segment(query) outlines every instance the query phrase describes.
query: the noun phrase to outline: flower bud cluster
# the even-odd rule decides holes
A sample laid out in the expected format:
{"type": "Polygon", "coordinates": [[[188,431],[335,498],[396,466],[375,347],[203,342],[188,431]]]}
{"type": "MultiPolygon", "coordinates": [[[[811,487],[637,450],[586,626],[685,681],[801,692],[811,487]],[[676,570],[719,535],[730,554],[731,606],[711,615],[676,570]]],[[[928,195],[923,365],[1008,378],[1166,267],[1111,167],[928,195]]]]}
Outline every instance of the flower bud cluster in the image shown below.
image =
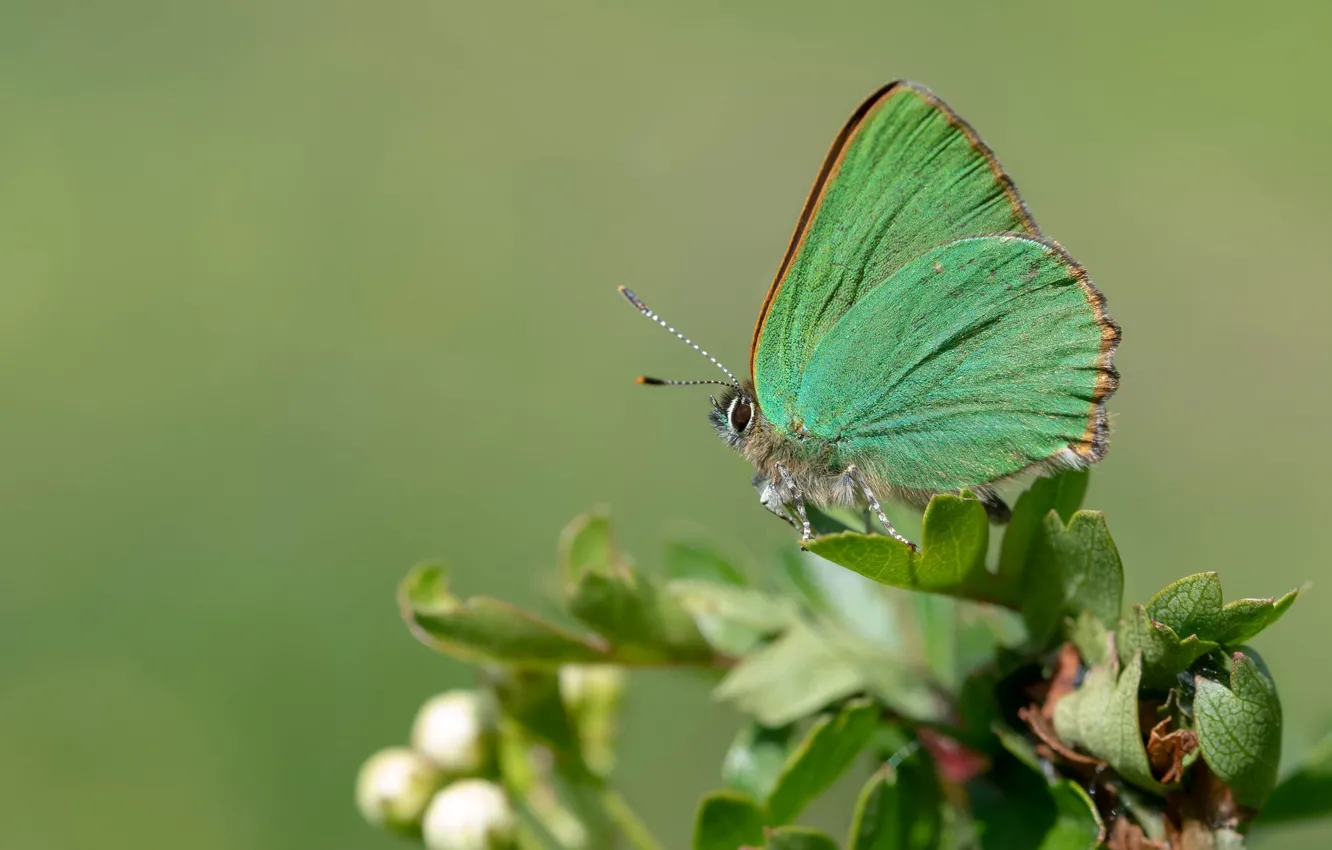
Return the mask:
{"type": "Polygon", "coordinates": [[[511,850],[515,846],[516,816],[504,789],[495,783],[496,713],[488,695],[474,691],[454,690],[432,697],[421,707],[412,726],[409,747],[393,747],[378,752],[365,762],[357,779],[356,800],[361,813],[371,824],[404,834],[420,836],[428,850],[511,850]]]}

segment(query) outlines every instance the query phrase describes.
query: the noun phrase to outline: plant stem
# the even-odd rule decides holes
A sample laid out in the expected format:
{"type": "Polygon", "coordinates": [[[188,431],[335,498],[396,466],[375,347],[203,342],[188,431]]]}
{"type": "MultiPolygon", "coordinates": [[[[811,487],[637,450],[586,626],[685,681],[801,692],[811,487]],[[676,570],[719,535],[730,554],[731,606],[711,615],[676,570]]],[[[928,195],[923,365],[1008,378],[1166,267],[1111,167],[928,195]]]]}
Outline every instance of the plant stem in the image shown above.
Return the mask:
{"type": "Polygon", "coordinates": [[[602,795],[602,801],[608,815],[635,850],[662,850],[661,846],[649,832],[641,820],[618,792],[610,788],[605,788],[602,795]]]}

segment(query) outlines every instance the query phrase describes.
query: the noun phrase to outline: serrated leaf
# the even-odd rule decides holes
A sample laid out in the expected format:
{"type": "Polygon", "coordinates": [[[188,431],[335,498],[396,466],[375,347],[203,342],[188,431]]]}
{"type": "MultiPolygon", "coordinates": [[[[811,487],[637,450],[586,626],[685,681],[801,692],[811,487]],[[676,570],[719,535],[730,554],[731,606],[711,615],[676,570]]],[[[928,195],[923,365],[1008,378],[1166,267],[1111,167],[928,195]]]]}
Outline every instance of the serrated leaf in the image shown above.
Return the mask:
{"type": "Polygon", "coordinates": [[[1018,604],[1017,587],[988,572],[985,563],[989,533],[989,523],[984,507],[977,499],[945,494],[932,498],[924,514],[920,553],[913,552],[903,544],[889,537],[848,532],[826,535],[806,544],[809,551],[882,584],[912,590],[956,596],[1013,607],[1018,604]]]}
{"type": "Polygon", "coordinates": [[[447,570],[440,566],[427,564],[415,567],[398,587],[399,609],[409,628],[420,641],[433,649],[469,662],[493,661],[520,667],[554,667],[568,663],[589,663],[611,660],[611,647],[600,636],[575,634],[505,602],[486,597],[460,600],[448,591],[447,570]]]}
{"type": "Polygon", "coordinates": [[[933,850],[939,846],[942,828],[939,790],[934,772],[921,767],[916,759],[909,759],[894,769],[886,764],[874,773],[862,788],[858,796],[847,846],[848,850],[933,850]]]}
{"type": "Polygon", "coordinates": [[[748,584],[746,575],[729,558],[707,543],[696,541],[674,541],[667,544],[664,561],[666,575],[672,580],[700,580],[739,586],[748,584]]]}
{"type": "Polygon", "coordinates": [[[1165,623],[1181,636],[1197,634],[1201,639],[1210,640],[1225,646],[1238,646],[1251,639],[1278,620],[1293,603],[1298,595],[1298,588],[1281,597],[1239,599],[1223,605],[1222,585],[1216,572],[1205,572],[1179,579],[1160,591],[1147,606],[1151,618],[1165,623]]]}
{"type": "Polygon", "coordinates": [[[795,727],[790,724],[776,729],[751,722],[742,727],[727,752],[722,765],[722,777],[727,786],[756,799],[765,799],[772,790],[785,764],[795,727]]]}
{"type": "Polygon", "coordinates": [[[1054,722],[1057,733],[1064,742],[1109,763],[1127,780],[1147,790],[1162,793],[1164,788],[1152,775],[1139,724],[1138,691],[1142,673],[1142,655],[1138,652],[1120,674],[1118,662],[1092,668],[1077,691],[1063,698],[1056,704],[1054,722]]]}
{"type": "Polygon", "coordinates": [[[1034,643],[1046,643],[1058,624],[1067,616],[1077,617],[1082,611],[1089,611],[1103,623],[1113,623],[1118,619],[1122,603],[1123,576],[1121,559],[1101,513],[1089,511],[1077,511],[1066,526],[1055,511],[1051,511],[1044,520],[1043,534],[1028,559],[1023,578],[1023,594],[1022,613],[1034,643]]]}
{"type": "Polygon", "coordinates": [[[1033,549],[1043,536],[1045,518],[1053,509],[1063,522],[1069,521],[1080,506],[1089,482],[1089,471],[1066,470],[1046,478],[1037,478],[1019,498],[1013,509],[1012,516],[1004,535],[1001,551],[999,573],[1010,577],[1020,583],[1022,574],[1033,549]]]}
{"type": "Polygon", "coordinates": [[[849,703],[839,712],[819,718],[811,728],[804,739],[789,755],[771,793],[766,800],[769,824],[787,824],[802,811],[807,804],[833,784],[850,765],[868,742],[873,734],[881,713],[880,708],[870,700],[858,699],[849,703]]]}
{"type": "Polygon", "coordinates": [[[1165,689],[1175,686],[1179,674],[1187,671],[1197,659],[1218,648],[1216,643],[1199,639],[1195,634],[1181,640],[1170,626],[1151,619],[1143,605],[1135,604],[1127,617],[1121,620],[1116,637],[1121,665],[1127,665],[1135,653],[1141,651],[1143,660],[1143,687],[1165,689]]]}
{"type": "Polygon", "coordinates": [[[1275,622],[1289,609],[1299,594],[1299,589],[1294,589],[1278,599],[1270,597],[1259,599],[1254,598],[1235,600],[1225,605],[1213,633],[1208,636],[1222,645],[1234,646],[1246,643],[1275,622]]]}
{"type": "Polygon", "coordinates": [[[692,850],[735,850],[743,846],[761,846],[765,841],[763,813],[752,800],[736,792],[722,791],[711,794],[703,799],[696,817],[692,850]]]}
{"type": "Polygon", "coordinates": [[[833,839],[822,833],[815,830],[803,827],[781,827],[769,831],[767,837],[766,850],[838,850],[838,845],[833,839]]]}
{"type": "Polygon", "coordinates": [[[776,640],[742,659],[715,688],[713,698],[729,703],[768,726],[782,726],[816,711],[834,700],[862,691],[867,684],[860,670],[804,624],[797,624],[776,640]]]}
{"type": "Polygon", "coordinates": [[[1329,733],[1304,756],[1298,769],[1279,783],[1267,801],[1257,821],[1263,825],[1332,815],[1332,733],[1329,733]]]}
{"type": "Polygon", "coordinates": [[[1280,754],[1282,714],[1275,687],[1269,676],[1254,659],[1242,652],[1235,652],[1229,686],[1202,676],[1196,676],[1194,706],[1199,743],[1203,758],[1214,774],[1229,786],[1236,801],[1242,805],[1260,808],[1275,786],[1280,754]]]}

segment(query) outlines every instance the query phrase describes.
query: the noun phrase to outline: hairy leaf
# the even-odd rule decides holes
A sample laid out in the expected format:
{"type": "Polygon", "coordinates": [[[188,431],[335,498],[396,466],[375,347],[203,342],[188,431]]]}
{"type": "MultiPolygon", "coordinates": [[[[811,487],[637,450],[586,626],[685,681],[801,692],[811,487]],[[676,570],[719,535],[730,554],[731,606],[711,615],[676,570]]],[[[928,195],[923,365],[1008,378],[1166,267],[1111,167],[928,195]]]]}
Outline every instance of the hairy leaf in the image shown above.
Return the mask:
{"type": "Polygon", "coordinates": [[[1235,652],[1229,686],[1200,675],[1195,678],[1196,692],[1194,703],[1198,735],[1202,756],[1214,774],[1229,786],[1237,803],[1255,808],[1261,807],[1275,786],[1280,754],[1282,714],[1275,687],[1268,674],[1254,659],[1242,652],[1235,652]]]}
{"type": "Polygon", "coordinates": [[[769,824],[787,824],[802,811],[807,804],[833,784],[850,765],[869,741],[873,734],[881,712],[876,704],[866,698],[849,702],[840,712],[819,718],[801,743],[790,753],[766,803],[769,824]]]}
{"type": "Polygon", "coordinates": [[[696,817],[693,844],[693,850],[735,850],[743,846],[762,846],[765,839],[763,813],[752,800],[736,792],[722,791],[713,793],[703,799],[696,817]]]}
{"type": "Polygon", "coordinates": [[[409,628],[418,639],[433,649],[469,662],[493,661],[521,667],[554,667],[562,664],[606,661],[612,658],[611,648],[600,636],[575,634],[505,602],[485,597],[460,600],[448,591],[447,572],[443,567],[426,564],[414,568],[399,586],[398,596],[401,613],[409,628]]]}

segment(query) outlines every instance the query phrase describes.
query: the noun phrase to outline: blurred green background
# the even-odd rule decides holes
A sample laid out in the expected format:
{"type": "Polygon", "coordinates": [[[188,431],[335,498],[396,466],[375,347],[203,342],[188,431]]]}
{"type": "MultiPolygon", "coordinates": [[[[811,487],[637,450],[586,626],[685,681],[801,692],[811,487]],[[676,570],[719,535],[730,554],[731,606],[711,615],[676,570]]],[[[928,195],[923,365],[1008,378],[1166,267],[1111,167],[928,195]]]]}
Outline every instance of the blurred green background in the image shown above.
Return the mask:
{"type": "MultiPolygon", "coordinates": [[[[613,291],[623,282],[737,370],[744,366],[753,319],[827,142],[865,93],[899,75],[926,81],[977,127],[1015,176],[1040,223],[1091,269],[1125,331],[1112,453],[1095,476],[1089,505],[1108,511],[1135,599],[1188,572],[1220,569],[1228,596],[1267,595],[1328,575],[1330,368],[1332,172],[1326,165],[1332,7],[1325,3],[726,3],[198,2],[6,0],[0,12],[0,460],[0,847],[388,848],[400,845],[360,822],[350,799],[356,767],[376,747],[402,742],[419,701],[469,675],[414,643],[396,618],[392,588],[414,561],[439,554],[458,566],[457,587],[534,604],[551,591],[555,536],[568,517],[598,501],[612,504],[625,546],[649,566],[675,530],[702,525],[762,560],[795,538],[756,503],[745,465],[710,433],[705,391],[644,391],[632,376],[715,377],[713,368],[634,314],[613,291]]],[[[621,784],[670,848],[684,847],[695,800],[715,777],[734,717],[706,703],[706,681],[666,673],[636,675],[627,710],[621,784]]],[[[1326,644],[1332,599],[1320,585],[1258,643],[1281,685],[1291,746],[1308,743],[1332,716],[1326,644]]],[[[1326,847],[1332,829],[1277,835],[1265,847],[1326,847]]]]}

